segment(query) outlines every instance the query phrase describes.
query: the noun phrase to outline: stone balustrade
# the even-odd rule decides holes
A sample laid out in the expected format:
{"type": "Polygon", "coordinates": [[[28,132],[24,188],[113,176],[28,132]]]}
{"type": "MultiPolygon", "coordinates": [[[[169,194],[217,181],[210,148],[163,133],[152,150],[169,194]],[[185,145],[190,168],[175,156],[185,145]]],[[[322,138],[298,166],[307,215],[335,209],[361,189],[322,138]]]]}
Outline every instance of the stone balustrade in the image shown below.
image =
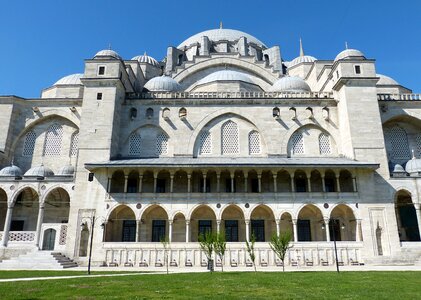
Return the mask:
{"type": "Polygon", "coordinates": [[[378,94],[378,100],[381,101],[420,101],[421,99],[421,94],[417,94],[414,93],[410,94],[378,94]]]}

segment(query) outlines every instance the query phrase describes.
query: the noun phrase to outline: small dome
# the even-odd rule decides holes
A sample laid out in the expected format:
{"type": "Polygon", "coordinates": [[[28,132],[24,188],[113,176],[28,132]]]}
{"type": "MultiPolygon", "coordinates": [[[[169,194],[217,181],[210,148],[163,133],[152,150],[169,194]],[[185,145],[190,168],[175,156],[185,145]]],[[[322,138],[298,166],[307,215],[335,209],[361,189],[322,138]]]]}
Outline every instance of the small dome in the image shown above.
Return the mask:
{"type": "Polygon", "coordinates": [[[315,57],[306,55],[302,55],[304,56],[299,56],[294,59],[288,63],[288,66],[289,68],[299,64],[302,63],[311,63],[317,60],[315,57]]]}
{"type": "Polygon", "coordinates": [[[406,172],[402,166],[403,165],[397,164],[395,164],[393,169],[393,173],[404,173],[406,172]]]}
{"type": "Polygon", "coordinates": [[[23,173],[21,169],[18,167],[12,164],[12,165],[6,167],[0,170],[0,176],[21,177],[23,173]]]}
{"type": "Polygon", "coordinates": [[[77,74],[73,74],[63,77],[53,84],[56,85],[82,85],[82,83],[80,79],[81,78],[83,77],[83,74],[79,73],[75,73],[77,74]]]}
{"type": "Polygon", "coordinates": [[[248,82],[246,83],[254,84],[250,77],[244,73],[236,71],[228,70],[222,70],[210,74],[197,82],[198,85],[203,84],[204,84],[216,81],[239,81],[248,82]]]}
{"type": "Polygon", "coordinates": [[[159,67],[159,62],[155,59],[153,57],[149,56],[145,53],[144,55],[139,55],[132,58],[131,60],[136,60],[140,63],[146,63],[156,67],[159,67]]]}
{"type": "Polygon", "coordinates": [[[58,171],[56,175],[61,176],[73,176],[75,171],[75,170],[74,166],[70,165],[66,165],[66,166],[61,167],[58,171]]]}
{"type": "Polygon", "coordinates": [[[336,61],[344,59],[365,59],[365,55],[360,51],[355,49],[345,49],[337,55],[334,61],[336,61]]]}
{"type": "Polygon", "coordinates": [[[54,176],[54,172],[49,168],[44,166],[45,165],[39,165],[41,166],[34,167],[29,169],[24,175],[24,176],[43,177],[49,177],[54,176]]]}
{"type": "Polygon", "coordinates": [[[102,50],[96,53],[94,57],[94,59],[107,59],[112,58],[120,60],[122,59],[119,55],[118,53],[113,50],[109,49],[105,49],[107,50],[102,50]]]}
{"type": "Polygon", "coordinates": [[[399,85],[399,83],[393,79],[391,77],[380,74],[375,75],[378,77],[380,77],[379,82],[378,80],[377,85],[399,85]]]}
{"type": "Polygon", "coordinates": [[[298,77],[284,76],[276,81],[270,89],[269,91],[274,92],[310,92],[311,90],[308,84],[302,79],[298,77]]]}
{"type": "Polygon", "coordinates": [[[144,88],[150,91],[167,91],[165,92],[177,91],[181,90],[181,87],[179,83],[172,78],[168,76],[158,76],[160,77],[155,77],[151,79],[145,84],[144,88]]]}
{"type": "Polygon", "coordinates": [[[421,159],[420,159],[413,157],[412,159],[407,162],[405,168],[406,172],[412,175],[413,174],[419,174],[417,173],[421,172],[421,159]]]}

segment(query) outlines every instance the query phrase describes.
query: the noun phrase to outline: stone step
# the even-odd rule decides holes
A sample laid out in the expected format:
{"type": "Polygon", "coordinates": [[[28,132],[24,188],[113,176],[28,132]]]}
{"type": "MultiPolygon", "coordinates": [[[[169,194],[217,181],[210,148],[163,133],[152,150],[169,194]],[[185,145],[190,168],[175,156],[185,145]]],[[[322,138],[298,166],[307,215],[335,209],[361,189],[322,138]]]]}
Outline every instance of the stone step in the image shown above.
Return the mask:
{"type": "Polygon", "coordinates": [[[45,251],[32,251],[28,253],[5,261],[0,263],[0,269],[61,269],[65,268],[78,267],[77,263],[65,256],[61,253],[57,252],[45,251]]]}

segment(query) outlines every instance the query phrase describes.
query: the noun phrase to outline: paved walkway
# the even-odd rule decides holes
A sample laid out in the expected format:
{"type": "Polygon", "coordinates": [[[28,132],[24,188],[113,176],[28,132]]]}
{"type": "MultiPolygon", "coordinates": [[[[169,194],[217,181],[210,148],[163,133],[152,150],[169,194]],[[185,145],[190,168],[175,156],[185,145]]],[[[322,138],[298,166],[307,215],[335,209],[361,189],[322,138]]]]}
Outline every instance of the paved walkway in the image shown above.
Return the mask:
{"type": "MultiPolygon", "coordinates": [[[[0,279],[0,283],[5,282],[30,281],[39,280],[53,280],[79,278],[109,277],[124,276],[151,275],[166,274],[166,269],[162,267],[151,267],[147,268],[131,267],[95,267],[90,269],[93,271],[101,272],[120,271],[129,271],[132,273],[106,274],[82,275],[52,276],[48,277],[11,278],[9,279],[0,279]]],[[[340,267],[340,271],[348,272],[349,271],[421,271],[421,265],[401,266],[382,266],[367,265],[363,266],[346,266],[340,267]]],[[[323,266],[305,267],[290,267],[288,265],[285,269],[286,272],[295,272],[336,271],[336,267],[332,266],[322,267],[323,266]]],[[[170,268],[169,273],[190,273],[209,272],[203,267],[187,267],[185,268],[170,268]]],[[[255,270],[251,267],[224,267],[224,272],[252,272],[255,270]]],[[[257,267],[258,272],[281,272],[283,268],[279,267],[257,267]]],[[[86,271],[87,267],[76,267],[78,268],[66,269],[66,271],[86,271]]],[[[222,268],[215,268],[215,272],[220,272],[222,268]]]]}

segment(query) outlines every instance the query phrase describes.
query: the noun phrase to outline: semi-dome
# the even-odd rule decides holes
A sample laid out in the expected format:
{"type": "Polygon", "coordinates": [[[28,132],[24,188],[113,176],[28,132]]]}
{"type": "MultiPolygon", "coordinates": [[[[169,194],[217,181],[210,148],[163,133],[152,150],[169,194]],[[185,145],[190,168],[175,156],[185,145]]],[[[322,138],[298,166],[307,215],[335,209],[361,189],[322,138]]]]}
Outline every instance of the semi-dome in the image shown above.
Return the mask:
{"type": "Polygon", "coordinates": [[[365,59],[365,55],[360,51],[355,49],[346,49],[341,52],[335,57],[335,61],[336,61],[344,59],[365,59]]]}
{"type": "Polygon", "coordinates": [[[113,50],[109,49],[105,49],[100,51],[95,54],[94,59],[107,59],[112,58],[120,60],[122,59],[119,55],[118,53],[113,50]]]}
{"type": "Polygon", "coordinates": [[[380,78],[378,82],[377,81],[377,85],[399,85],[399,83],[392,78],[388,76],[380,74],[375,75],[380,78]]]}
{"type": "Polygon", "coordinates": [[[24,175],[24,176],[43,177],[49,177],[54,176],[54,172],[49,168],[43,165],[41,165],[29,169],[24,175]]]}
{"type": "Polygon", "coordinates": [[[198,85],[204,84],[217,81],[241,81],[246,82],[252,84],[254,84],[250,77],[244,73],[236,71],[230,70],[223,70],[212,73],[198,81],[197,84],[198,85]]]}
{"type": "Polygon", "coordinates": [[[276,81],[270,89],[269,91],[274,92],[309,92],[312,90],[311,89],[307,83],[302,79],[298,77],[286,76],[284,76],[276,81]]]}
{"type": "Polygon", "coordinates": [[[131,60],[136,60],[140,63],[146,63],[156,67],[159,67],[159,62],[155,59],[152,57],[147,55],[145,51],[145,54],[143,55],[139,55],[132,58],[131,60]]]}
{"type": "Polygon", "coordinates": [[[144,88],[150,91],[167,91],[165,92],[177,91],[181,90],[181,87],[179,83],[172,78],[164,75],[165,76],[161,76],[155,77],[151,79],[145,84],[144,88]]]}
{"type": "Polygon", "coordinates": [[[66,166],[61,167],[58,171],[56,175],[61,176],[70,176],[74,175],[75,170],[74,166],[70,165],[66,165],[66,166]]]}
{"type": "Polygon", "coordinates": [[[289,68],[299,64],[302,63],[311,63],[317,60],[315,57],[307,55],[302,55],[304,56],[299,56],[294,59],[288,63],[288,66],[289,68]]]}
{"type": "Polygon", "coordinates": [[[418,174],[420,171],[421,173],[421,159],[417,158],[414,155],[413,158],[406,163],[405,169],[407,173],[412,174],[418,174]]]}
{"type": "Polygon", "coordinates": [[[77,74],[73,74],[63,77],[53,84],[56,85],[82,85],[82,83],[80,79],[83,77],[83,74],[79,73],[75,73],[77,74]]]}
{"type": "Polygon", "coordinates": [[[23,173],[21,169],[19,167],[12,164],[12,165],[6,167],[0,170],[0,176],[21,177],[23,173]]]}
{"type": "Polygon", "coordinates": [[[248,43],[254,43],[258,45],[266,47],[262,42],[253,36],[244,32],[236,30],[230,29],[225,29],[219,28],[221,29],[214,29],[201,32],[194,35],[190,37],[181,43],[177,48],[181,49],[189,46],[193,44],[201,42],[201,37],[206,36],[210,39],[208,40],[215,42],[224,40],[233,42],[238,40],[242,37],[246,37],[248,43]]]}

